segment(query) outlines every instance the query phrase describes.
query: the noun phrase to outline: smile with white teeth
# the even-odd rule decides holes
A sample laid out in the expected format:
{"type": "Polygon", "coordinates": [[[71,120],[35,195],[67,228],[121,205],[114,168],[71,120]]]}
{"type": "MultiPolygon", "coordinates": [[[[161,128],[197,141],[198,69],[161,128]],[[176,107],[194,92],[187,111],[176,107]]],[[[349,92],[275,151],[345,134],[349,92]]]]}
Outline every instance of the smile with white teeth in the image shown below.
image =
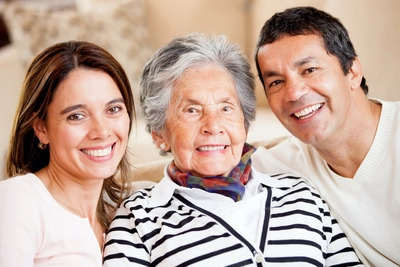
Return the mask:
{"type": "Polygon", "coordinates": [[[225,149],[225,146],[201,146],[203,147],[199,147],[197,150],[201,152],[208,151],[214,151],[221,150],[225,149]]]}
{"type": "Polygon", "coordinates": [[[90,156],[99,157],[106,156],[110,154],[112,150],[112,146],[109,147],[104,149],[94,150],[86,150],[82,149],[82,152],[90,156]]]}
{"type": "Polygon", "coordinates": [[[300,111],[294,113],[294,116],[298,118],[299,119],[304,119],[310,117],[315,111],[319,110],[322,106],[322,104],[320,103],[306,108],[300,111]]]}

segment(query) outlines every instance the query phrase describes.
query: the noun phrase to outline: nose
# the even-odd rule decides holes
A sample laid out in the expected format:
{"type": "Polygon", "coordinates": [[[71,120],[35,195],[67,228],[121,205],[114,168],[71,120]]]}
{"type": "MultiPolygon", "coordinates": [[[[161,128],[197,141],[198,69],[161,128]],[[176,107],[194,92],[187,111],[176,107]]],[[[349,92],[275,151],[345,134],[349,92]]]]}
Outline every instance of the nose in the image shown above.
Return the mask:
{"type": "Polygon", "coordinates": [[[299,100],[300,99],[309,92],[309,88],[302,79],[298,78],[290,78],[285,81],[285,98],[286,102],[294,102],[299,100]]]}
{"type": "Polygon", "coordinates": [[[90,128],[89,133],[88,135],[90,139],[104,139],[108,137],[110,135],[111,129],[108,122],[106,118],[93,118],[90,124],[90,128]]]}
{"type": "Polygon", "coordinates": [[[212,111],[214,112],[208,112],[203,115],[202,122],[201,132],[204,134],[214,135],[219,134],[224,132],[223,126],[222,126],[220,118],[216,111],[212,111]]]}

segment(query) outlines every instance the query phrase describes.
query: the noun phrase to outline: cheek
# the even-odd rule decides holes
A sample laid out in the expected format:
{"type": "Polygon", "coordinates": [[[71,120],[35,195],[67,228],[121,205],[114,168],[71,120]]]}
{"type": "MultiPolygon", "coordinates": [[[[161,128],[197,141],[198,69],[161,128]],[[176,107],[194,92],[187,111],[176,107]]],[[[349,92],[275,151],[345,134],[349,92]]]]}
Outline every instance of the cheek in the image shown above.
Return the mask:
{"type": "Polygon", "coordinates": [[[128,114],[125,114],[127,115],[120,118],[120,119],[115,122],[113,126],[115,131],[122,137],[127,139],[129,135],[130,120],[128,114]]]}
{"type": "Polygon", "coordinates": [[[174,118],[172,119],[167,119],[166,126],[165,136],[165,140],[170,146],[181,147],[190,144],[192,140],[192,136],[194,131],[194,125],[187,123],[183,123],[178,120],[180,119],[176,119],[174,118]]]}
{"type": "Polygon", "coordinates": [[[232,143],[234,145],[238,146],[238,148],[236,148],[241,150],[243,145],[246,141],[247,137],[247,134],[244,123],[244,118],[242,117],[238,117],[237,120],[233,121],[227,125],[226,126],[227,132],[232,143]]]}
{"type": "Polygon", "coordinates": [[[244,123],[244,120],[240,119],[236,120],[238,121],[231,123],[228,127],[227,125],[227,129],[231,134],[231,138],[239,142],[246,139],[247,135],[244,123]]]}
{"type": "Polygon", "coordinates": [[[196,136],[197,132],[194,129],[194,127],[174,127],[173,129],[169,128],[165,138],[166,142],[171,146],[171,152],[173,157],[181,169],[184,165],[187,168],[188,161],[191,159],[195,150],[194,144],[196,140],[196,136]]]}
{"type": "Polygon", "coordinates": [[[67,148],[68,147],[74,148],[79,145],[81,141],[85,138],[87,132],[85,128],[79,127],[61,127],[56,129],[56,128],[50,130],[48,131],[52,134],[49,135],[50,140],[50,145],[54,147],[54,146],[67,148]]]}
{"type": "Polygon", "coordinates": [[[169,136],[166,141],[170,144],[171,148],[171,153],[179,169],[183,171],[189,171],[190,167],[190,163],[189,163],[192,158],[194,149],[193,142],[192,138],[186,133],[174,133],[174,135],[173,136],[169,136]]]}
{"type": "Polygon", "coordinates": [[[280,114],[282,109],[283,109],[283,105],[281,105],[279,101],[275,98],[273,97],[272,97],[268,98],[268,100],[269,106],[272,112],[277,116],[280,114]]]}
{"type": "Polygon", "coordinates": [[[127,114],[125,121],[123,123],[123,128],[125,128],[125,131],[127,136],[129,135],[130,119],[128,115],[127,114]]]}
{"type": "Polygon", "coordinates": [[[178,149],[180,150],[192,148],[194,143],[195,139],[194,131],[191,131],[189,127],[187,128],[182,128],[178,127],[180,128],[174,128],[167,136],[167,140],[171,146],[175,147],[176,151],[178,149]]]}

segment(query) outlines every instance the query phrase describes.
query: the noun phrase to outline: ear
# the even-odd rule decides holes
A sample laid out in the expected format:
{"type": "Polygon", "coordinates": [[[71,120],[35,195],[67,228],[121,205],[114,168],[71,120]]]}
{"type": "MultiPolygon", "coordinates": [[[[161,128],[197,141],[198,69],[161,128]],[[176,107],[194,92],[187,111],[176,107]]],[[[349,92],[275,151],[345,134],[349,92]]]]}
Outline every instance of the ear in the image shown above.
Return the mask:
{"type": "Polygon", "coordinates": [[[33,125],[32,124],[35,134],[40,141],[44,144],[49,144],[48,136],[47,133],[44,121],[43,120],[36,117],[34,120],[33,125]]]}
{"type": "Polygon", "coordinates": [[[163,133],[159,133],[152,130],[151,133],[152,138],[154,143],[159,149],[161,144],[165,144],[166,146],[164,150],[168,150],[169,148],[169,144],[167,143],[163,133]]]}
{"type": "Polygon", "coordinates": [[[362,66],[358,58],[353,59],[353,63],[349,71],[350,83],[352,91],[353,90],[359,88],[362,80],[363,76],[362,66]]]}

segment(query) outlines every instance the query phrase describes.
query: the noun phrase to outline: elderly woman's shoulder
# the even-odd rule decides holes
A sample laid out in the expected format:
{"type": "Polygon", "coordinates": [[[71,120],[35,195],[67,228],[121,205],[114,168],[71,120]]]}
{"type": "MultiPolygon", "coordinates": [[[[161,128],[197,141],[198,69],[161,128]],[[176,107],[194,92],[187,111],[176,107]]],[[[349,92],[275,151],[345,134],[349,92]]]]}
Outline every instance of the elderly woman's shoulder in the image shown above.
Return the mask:
{"type": "Polygon", "coordinates": [[[305,187],[309,188],[313,190],[317,190],[302,176],[294,173],[284,172],[280,172],[282,173],[269,174],[269,177],[270,175],[272,179],[275,179],[281,182],[281,183],[291,187],[305,187]]]}
{"type": "Polygon", "coordinates": [[[264,178],[261,178],[261,183],[265,186],[271,188],[272,196],[272,202],[277,206],[284,206],[291,202],[290,206],[300,204],[302,209],[307,210],[316,213],[319,211],[327,211],[328,209],[324,200],[316,189],[302,177],[294,174],[288,173],[277,173],[268,175],[264,174],[264,176],[269,177],[268,179],[264,178]]]}
{"type": "Polygon", "coordinates": [[[158,183],[151,181],[144,180],[142,181],[138,181],[132,182],[131,186],[130,190],[131,189],[130,193],[126,196],[125,201],[122,203],[141,201],[148,201],[151,197],[153,188],[158,183]]]}
{"type": "Polygon", "coordinates": [[[138,180],[140,181],[136,181],[132,182],[131,187],[132,192],[133,192],[137,191],[141,189],[145,189],[153,186],[157,184],[157,182],[149,180],[138,180]]]}
{"type": "Polygon", "coordinates": [[[311,196],[315,197],[320,198],[319,192],[305,179],[301,176],[293,173],[283,172],[271,173],[267,174],[256,171],[260,178],[261,183],[272,188],[274,188],[278,191],[287,192],[295,190],[298,191],[307,191],[311,196]]]}

